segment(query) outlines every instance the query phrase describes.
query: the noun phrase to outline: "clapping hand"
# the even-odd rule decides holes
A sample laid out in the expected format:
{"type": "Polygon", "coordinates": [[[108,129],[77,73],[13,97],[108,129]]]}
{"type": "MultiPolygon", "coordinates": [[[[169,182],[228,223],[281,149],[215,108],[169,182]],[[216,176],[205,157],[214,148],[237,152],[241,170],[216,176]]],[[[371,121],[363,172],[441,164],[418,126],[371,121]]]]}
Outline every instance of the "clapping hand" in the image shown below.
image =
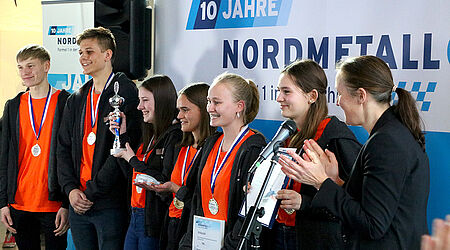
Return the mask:
{"type": "Polygon", "coordinates": [[[324,167],[327,175],[331,179],[336,183],[341,186],[345,182],[339,178],[339,172],[338,163],[334,153],[327,149],[326,148],[324,152],[315,140],[309,139],[311,140],[305,140],[303,148],[306,153],[302,157],[310,161],[314,161],[312,159],[316,162],[320,162],[324,167]]]}
{"type": "Polygon", "coordinates": [[[318,144],[312,140],[306,140],[304,146],[304,151],[303,158],[293,152],[287,152],[294,159],[292,160],[281,154],[279,162],[281,164],[283,172],[289,177],[297,181],[298,182],[314,186],[317,190],[328,177],[332,179],[338,177],[337,162],[333,153],[330,152],[326,153],[322,150],[318,144]]]}
{"type": "Polygon", "coordinates": [[[441,219],[435,219],[433,222],[433,235],[422,235],[421,250],[450,250],[450,215],[447,215],[445,221],[441,219]]]}

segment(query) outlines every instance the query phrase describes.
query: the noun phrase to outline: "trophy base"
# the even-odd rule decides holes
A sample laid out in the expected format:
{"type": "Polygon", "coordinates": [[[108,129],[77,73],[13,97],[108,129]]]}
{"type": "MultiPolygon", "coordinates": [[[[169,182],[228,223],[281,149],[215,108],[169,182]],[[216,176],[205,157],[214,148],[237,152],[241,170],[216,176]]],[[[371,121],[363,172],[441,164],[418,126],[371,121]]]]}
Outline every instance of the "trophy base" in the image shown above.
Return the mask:
{"type": "Polygon", "coordinates": [[[124,148],[114,148],[110,150],[110,154],[113,155],[114,155],[122,151],[127,150],[124,148]]]}

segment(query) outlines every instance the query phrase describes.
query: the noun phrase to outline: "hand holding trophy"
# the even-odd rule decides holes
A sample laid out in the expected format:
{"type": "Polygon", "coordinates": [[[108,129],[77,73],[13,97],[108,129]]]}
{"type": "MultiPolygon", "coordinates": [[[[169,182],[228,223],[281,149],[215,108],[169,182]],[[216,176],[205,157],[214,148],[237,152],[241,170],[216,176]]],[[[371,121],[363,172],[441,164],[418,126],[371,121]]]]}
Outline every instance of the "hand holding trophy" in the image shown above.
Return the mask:
{"type": "MultiPolygon", "coordinates": [[[[118,95],[119,89],[119,83],[116,81],[114,84],[114,89],[115,95],[110,98],[109,101],[110,105],[114,108],[113,115],[116,119],[115,120],[119,125],[121,121],[119,107],[124,103],[125,99],[122,97],[118,95]]],[[[120,136],[120,132],[118,128],[116,128],[115,131],[115,137],[113,145],[113,147],[110,151],[111,155],[115,155],[126,148],[121,148],[119,134],[120,136]]]]}

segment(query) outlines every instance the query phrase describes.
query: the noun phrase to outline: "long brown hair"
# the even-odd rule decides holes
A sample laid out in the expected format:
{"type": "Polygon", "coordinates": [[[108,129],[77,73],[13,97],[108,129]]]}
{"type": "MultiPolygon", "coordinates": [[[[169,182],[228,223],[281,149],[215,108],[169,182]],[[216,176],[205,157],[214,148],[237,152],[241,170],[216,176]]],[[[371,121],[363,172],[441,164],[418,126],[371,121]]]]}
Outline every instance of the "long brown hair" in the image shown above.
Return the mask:
{"type": "Polygon", "coordinates": [[[154,102],[155,106],[154,111],[154,117],[152,125],[144,122],[142,126],[143,142],[143,148],[147,149],[150,142],[153,136],[155,142],[158,140],[159,136],[163,134],[176,118],[178,111],[176,107],[177,93],[172,81],[168,76],[162,75],[155,75],[143,82],[140,87],[144,88],[152,93],[154,97],[154,102]]]}
{"type": "Polygon", "coordinates": [[[186,86],[179,91],[179,96],[184,95],[188,100],[188,101],[197,106],[200,110],[200,120],[199,129],[200,133],[198,141],[194,141],[194,138],[192,132],[183,132],[183,138],[179,146],[189,146],[197,143],[200,148],[201,145],[207,137],[211,135],[216,131],[215,127],[210,126],[210,117],[208,113],[206,108],[207,104],[207,97],[209,85],[205,83],[193,83],[193,84],[186,86]]]}
{"type": "MultiPolygon", "coordinates": [[[[374,56],[362,56],[354,58],[348,59],[338,64],[338,68],[342,74],[344,83],[350,94],[354,95],[357,89],[362,88],[372,95],[373,98],[379,103],[390,103],[393,89],[394,86],[392,74],[387,64],[381,59],[374,56]]],[[[396,88],[395,92],[397,93],[399,101],[394,107],[394,112],[402,123],[408,128],[414,137],[424,149],[425,147],[425,141],[424,134],[422,131],[423,123],[418,112],[415,101],[409,92],[400,88],[396,88]]]]}
{"type": "Polygon", "coordinates": [[[314,138],[318,127],[320,123],[328,114],[328,110],[326,98],[326,89],[328,85],[326,76],[323,69],[314,60],[298,60],[287,66],[281,73],[290,77],[297,86],[305,93],[309,93],[315,89],[318,93],[317,99],[312,105],[311,103],[302,126],[296,134],[292,136],[288,146],[291,147],[300,148],[303,144],[304,140],[314,138]]]}

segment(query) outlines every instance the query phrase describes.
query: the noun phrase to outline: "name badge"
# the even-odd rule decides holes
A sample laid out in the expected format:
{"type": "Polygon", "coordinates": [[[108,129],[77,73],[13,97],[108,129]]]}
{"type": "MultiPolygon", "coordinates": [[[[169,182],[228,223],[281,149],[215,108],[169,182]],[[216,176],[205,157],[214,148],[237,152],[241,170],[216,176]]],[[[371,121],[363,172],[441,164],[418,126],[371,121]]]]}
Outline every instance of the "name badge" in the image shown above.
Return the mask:
{"type": "Polygon", "coordinates": [[[161,149],[155,149],[155,154],[158,155],[163,155],[164,153],[164,148],[159,148],[161,149]]]}

